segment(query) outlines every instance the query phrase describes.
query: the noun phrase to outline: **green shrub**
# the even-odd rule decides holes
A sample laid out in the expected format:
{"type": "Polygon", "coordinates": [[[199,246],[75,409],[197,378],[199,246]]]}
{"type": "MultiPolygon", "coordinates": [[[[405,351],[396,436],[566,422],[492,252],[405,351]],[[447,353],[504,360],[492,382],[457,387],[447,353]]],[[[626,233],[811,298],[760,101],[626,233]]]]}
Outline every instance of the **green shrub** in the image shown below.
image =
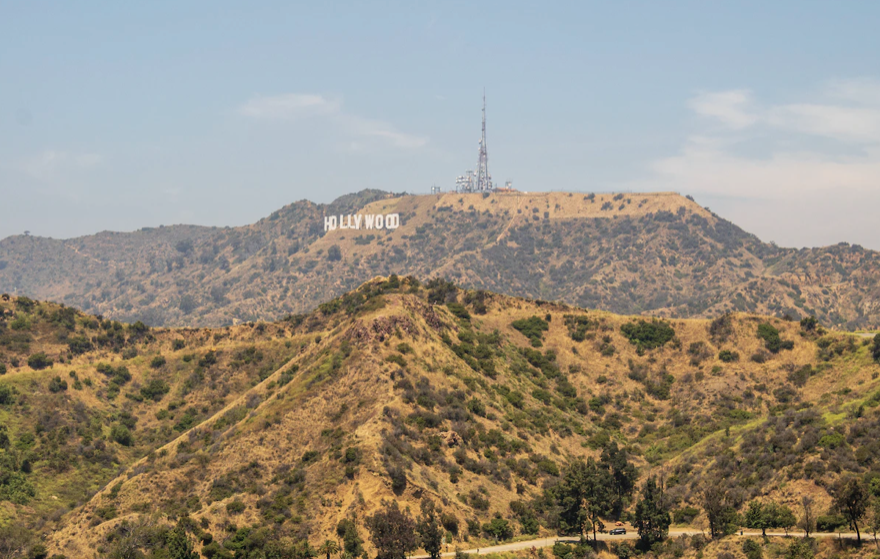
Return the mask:
{"type": "Polygon", "coordinates": [[[126,384],[132,378],[130,373],[125,366],[120,366],[115,368],[108,364],[104,363],[97,363],[96,368],[97,372],[101,373],[109,377],[112,385],[117,385],[117,391],[119,386],[126,384]]]}
{"type": "Polygon", "coordinates": [[[301,460],[304,463],[309,463],[315,460],[320,457],[320,453],[316,450],[309,450],[302,455],[301,460]]]}
{"type": "Polygon", "coordinates": [[[485,417],[486,413],[486,409],[485,405],[481,401],[476,398],[473,398],[467,402],[467,407],[470,412],[476,415],[481,417],[485,417]]]}
{"type": "Polygon", "coordinates": [[[95,508],[95,515],[104,520],[110,520],[117,517],[118,512],[115,506],[110,505],[108,506],[95,508]]]}
{"type": "Polygon", "coordinates": [[[811,365],[805,365],[787,374],[787,379],[795,385],[800,387],[804,386],[810,377],[818,373],[811,365]]]}
{"type": "Polygon", "coordinates": [[[33,485],[26,478],[21,472],[6,472],[0,484],[0,500],[7,501],[21,505],[25,505],[36,495],[36,491],[33,485]]]}
{"type": "Polygon", "coordinates": [[[80,355],[92,350],[93,346],[89,339],[84,336],[76,336],[68,340],[68,346],[69,350],[72,355],[80,355]]]}
{"type": "Polygon", "coordinates": [[[2,363],[0,363],[0,375],[5,375],[7,372],[7,368],[6,364],[2,363]]]}
{"type": "Polygon", "coordinates": [[[45,353],[41,352],[30,355],[28,359],[28,366],[35,370],[40,370],[45,369],[53,365],[53,360],[48,357],[45,353]]]}
{"type": "Polygon", "coordinates": [[[817,518],[816,523],[816,530],[819,532],[834,532],[838,530],[847,528],[849,524],[847,520],[843,515],[837,514],[830,514],[828,515],[822,515],[817,518]]]}
{"type": "Polygon", "coordinates": [[[632,344],[644,349],[653,349],[661,346],[673,339],[675,335],[674,329],[669,324],[664,321],[658,320],[646,321],[641,319],[636,321],[625,324],[621,327],[621,332],[632,344]]]}
{"type": "Polygon", "coordinates": [[[689,524],[700,514],[700,510],[694,507],[689,506],[673,511],[673,522],[676,524],[689,524]]]}
{"type": "Polygon", "coordinates": [[[407,484],[407,479],[405,471],[402,467],[396,466],[390,466],[388,469],[388,474],[391,479],[391,487],[394,494],[399,496],[405,491],[407,484]]]}
{"type": "Polygon", "coordinates": [[[25,330],[29,330],[31,326],[31,323],[27,316],[22,314],[18,314],[9,324],[9,327],[14,330],[20,331],[25,330]]]}
{"type": "Polygon", "coordinates": [[[763,555],[762,547],[758,542],[752,539],[748,539],[743,542],[742,549],[747,559],[761,559],[763,555]]]}
{"type": "Polygon", "coordinates": [[[15,389],[8,385],[4,384],[0,384],[0,405],[8,405],[14,402],[15,393],[15,389]]]}
{"type": "Polygon", "coordinates": [[[523,394],[517,391],[512,391],[507,393],[505,397],[513,406],[517,408],[522,409],[524,405],[524,398],[523,394]]]}
{"type": "Polygon", "coordinates": [[[393,354],[386,357],[385,360],[387,362],[396,364],[402,368],[405,368],[407,365],[406,361],[401,355],[393,354]]]}
{"type": "Polygon", "coordinates": [[[470,320],[471,316],[467,310],[462,304],[455,302],[451,302],[446,305],[452,314],[458,318],[465,320],[470,320]]]}
{"type": "Polygon", "coordinates": [[[521,319],[513,322],[511,326],[529,339],[533,347],[540,347],[542,344],[544,332],[549,330],[549,325],[547,321],[537,316],[532,316],[526,319],[521,319]]]}
{"type": "Polygon", "coordinates": [[[793,341],[781,339],[779,330],[770,324],[768,323],[762,323],[758,325],[757,336],[765,342],[765,348],[772,353],[777,353],[781,350],[785,349],[788,350],[793,349],[794,345],[793,341]]]}
{"type": "Polygon", "coordinates": [[[740,357],[737,351],[730,350],[723,350],[719,352],[718,358],[723,362],[729,363],[738,361],[740,357]]]}
{"type": "Polygon", "coordinates": [[[160,379],[151,379],[148,384],[140,389],[140,394],[144,399],[148,399],[159,402],[170,390],[170,386],[164,381],[160,379]]]}
{"type": "Polygon", "coordinates": [[[237,500],[234,500],[226,504],[226,509],[228,514],[236,515],[242,513],[246,508],[245,504],[241,501],[237,500]]]}
{"type": "Polygon", "coordinates": [[[750,356],[750,360],[756,363],[761,364],[767,362],[767,354],[761,351],[755,353],[750,356]]]}
{"type": "Polygon", "coordinates": [[[792,542],[789,546],[784,556],[784,559],[812,559],[815,555],[813,548],[813,542],[809,540],[799,538],[792,542]]]}
{"type": "Polygon", "coordinates": [[[280,376],[279,383],[280,386],[284,386],[291,381],[300,368],[298,364],[294,364],[282,372],[280,376]]]}
{"type": "Polygon", "coordinates": [[[61,379],[60,376],[56,376],[51,379],[48,385],[48,390],[53,393],[57,393],[68,389],[68,385],[66,381],[61,379]]]}
{"type": "Polygon", "coordinates": [[[289,368],[283,371],[280,375],[278,383],[279,386],[284,386],[290,382],[293,378],[295,374],[299,369],[298,365],[294,364],[289,368]]]}
{"type": "Polygon", "coordinates": [[[584,341],[588,330],[595,329],[599,324],[585,316],[573,315],[563,315],[563,321],[569,332],[570,338],[574,341],[584,341]]]}
{"type": "Polygon", "coordinates": [[[513,530],[508,521],[498,516],[497,516],[489,522],[482,525],[482,531],[490,537],[494,537],[496,541],[501,541],[509,539],[513,537],[513,530]]]}
{"type": "Polygon", "coordinates": [[[184,349],[186,345],[185,341],[182,339],[175,339],[172,343],[172,350],[174,351],[178,351],[184,349]]]}
{"type": "Polygon", "coordinates": [[[111,429],[110,436],[112,440],[123,446],[131,446],[133,443],[133,437],[129,429],[125,426],[121,424],[114,424],[111,429]]]}
{"type": "Polygon", "coordinates": [[[831,449],[835,449],[843,446],[846,444],[846,440],[843,434],[836,432],[832,432],[826,434],[821,437],[818,444],[824,448],[831,449]]]}
{"type": "Polygon", "coordinates": [[[150,363],[150,367],[155,369],[160,368],[166,364],[166,358],[161,355],[157,355],[152,359],[150,363]]]}
{"type": "Polygon", "coordinates": [[[217,363],[217,353],[213,350],[209,350],[206,354],[199,359],[198,365],[203,368],[206,368],[217,363]]]}

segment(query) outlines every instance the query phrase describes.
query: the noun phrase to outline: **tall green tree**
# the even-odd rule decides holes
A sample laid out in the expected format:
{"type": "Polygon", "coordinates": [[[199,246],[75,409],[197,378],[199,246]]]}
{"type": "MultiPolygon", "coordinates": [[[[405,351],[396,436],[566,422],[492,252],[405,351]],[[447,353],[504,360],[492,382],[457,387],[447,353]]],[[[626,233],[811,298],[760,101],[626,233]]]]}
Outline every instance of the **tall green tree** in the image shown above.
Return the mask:
{"type": "Polygon", "coordinates": [[[744,516],[744,524],[747,528],[754,529],[760,529],[762,532],[762,536],[766,536],[766,530],[768,526],[767,516],[764,504],[757,500],[753,500],[748,504],[748,508],[744,516]]]}
{"type": "Polygon", "coordinates": [[[752,529],[760,529],[763,536],[766,536],[766,530],[782,528],[788,531],[797,521],[793,513],[789,507],[774,502],[762,503],[759,501],[755,500],[749,503],[748,508],[743,518],[743,522],[746,527],[752,529]]]}
{"type": "Polygon", "coordinates": [[[166,546],[168,550],[170,559],[199,559],[199,554],[195,553],[193,543],[189,537],[183,525],[179,523],[168,534],[166,541],[166,546]]]}
{"type": "Polygon", "coordinates": [[[638,472],[634,465],[629,461],[628,454],[625,448],[619,448],[616,442],[612,441],[604,448],[599,462],[610,472],[614,492],[613,511],[615,518],[619,518],[620,514],[626,507],[635,490],[638,479],[638,472]]]}
{"type": "Polygon", "coordinates": [[[663,541],[667,538],[671,521],[668,502],[665,497],[662,485],[656,481],[654,477],[649,477],[641,490],[641,500],[636,504],[635,513],[635,525],[638,531],[641,543],[645,549],[649,549],[654,543],[663,541]]]}
{"type": "Polygon", "coordinates": [[[594,548],[597,544],[597,532],[605,527],[600,517],[610,514],[613,508],[614,491],[610,472],[590,457],[586,462],[580,459],[573,461],[565,471],[562,481],[557,487],[557,499],[561,509],[559,515],[560,532],[564,534],[576,534],[583,540],[586,532],[592,528],[594,548]]]}
{"type": "Polygon", "coordinates": [[[346,554],[352,557],[357,557],[363,554],[363,541],[358,532],[356,519],[353,517],[343,519],[338,522],[336,529],[337,535],[343,540],[343,549],[346,554]]]}
{"type": "Polygon", "coordinates": [[[876,334],[873,340],[872,357],[878,362],[880,362],[880,334],[876,334]]]}
{"type": "Polygon", "coordinates": [[[423,549],[430,555],[431,559],[439,559],[443,538],[445,531],[434,503],[431,499],[426,497],[422,499],[420,507],[421,512],[416,525],[416,529],[420,537],[423,549]]]}
{"type": "Polygon", "coordinates": [[[861,544],[859,523],[866,513],[869,502],[870,495],[863,481],[856,477],[850,477],[840,481],[836,488],[833,504],[835,509],[843,515],[847,520],[851,528],[856,531],[858,543],[861,544]]]}
{"type": "Polygon", "coordinates": [[[797,519],[795,516],[793,511],[786,505],[775,503],[771,503],[768,513],[769,517],[770,517],[771,527],[776,528],[782,528],[787,534],[790,529],[797,524],[797,519]]]}
{"type": "Polygon", "coordinates": [[[730,503],[728,494],[717,481],[710,481],[707,486],[703,491],[702,500],[702,504],[708,519],[711,536],[714,538],[732,534],[736,531],[738,525],[739,517],[735,509],[730,503]]]}
{"type": "Polygon", "coordinates": [[[416,531],[416,525],[409,513],[400,509],[396,501],[383,501],[383,508],[365,519],[365,523],[370,533],[370,538],[377,550],[377,559],[405,559],[407,553],[417,549],[419,543],[416,531]]]}

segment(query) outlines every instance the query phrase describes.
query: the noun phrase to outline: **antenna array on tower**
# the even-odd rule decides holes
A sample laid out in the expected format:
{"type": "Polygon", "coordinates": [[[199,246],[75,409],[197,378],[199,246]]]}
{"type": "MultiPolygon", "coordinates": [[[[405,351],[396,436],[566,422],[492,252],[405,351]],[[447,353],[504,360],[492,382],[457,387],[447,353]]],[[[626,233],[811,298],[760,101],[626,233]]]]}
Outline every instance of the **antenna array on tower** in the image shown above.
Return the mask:
{"type": "MultiPolygon", "coordinates": [[[[478,163],[476,171],[469,170],[463,175],[456,178],[456,183],[455,190],[458,192],[488,192],[496,190],[493,184],[491,175],[488,169],[488,158],[486,134],[486,99],[484,90],[482,113],[482,132],[479,144],[478,163]]],[[[505,188],[512,191],[509,181],[505,188]]]]}

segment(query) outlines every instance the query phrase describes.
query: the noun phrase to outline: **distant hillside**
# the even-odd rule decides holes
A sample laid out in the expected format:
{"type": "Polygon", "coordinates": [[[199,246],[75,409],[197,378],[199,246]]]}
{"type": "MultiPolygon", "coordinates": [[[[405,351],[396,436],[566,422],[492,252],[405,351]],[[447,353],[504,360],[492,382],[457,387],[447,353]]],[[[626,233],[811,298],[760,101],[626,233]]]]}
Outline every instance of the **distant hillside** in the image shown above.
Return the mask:
{"type": "Polygon", "coordinates": [[[309,541],[315,546],[335,536],[338,522],[351,517],[364,540],[363,519],[389,497],[418,512],[420,499],[431,497],[443,511],[454,544],[482,545],[491,541],[482,527],[496,515],[510,523],[512,534],[555,534],[554,486],[571,460],[623,448],[642,479],[661,473],[680,522],[701,523],[700,493],[711,484],[726,492],[729,505],[741,509],[755,497],[796,506],[803,494],[814,497],[819,514],[828,512],[830,488],[844,475],[880,478],[880,451],[875,434],[880,421],[880,366],[872,358],[873,341],[851,334],[825,332],[821,326],[744,314],[705,319],[638,323],[635,318],[457,288],[440,280],[424,285],[410,278],[371,281],[307,314],[276,322],[214,329],[155,329],[98,319],[58,305],[19,299],[0,302],[0,415],[2,419],[0,504],[4,522],[46,534],[49,551],[71,557],[119,557],[124,547],[162,546],[159,530],[182,522],[206,557],[225,557],[258,541],[309,541]]]}
{"type": "Polygon", "coordinates": [[[813,313],[828,327],[850,329],[877,327],[880,322],[880,260],[879,253],[844,244],[823,248],[796,250],[769,245],[677,194],[596,194],[551,193],[396,195],[366,190],[322,206],[304,200],[286,207],[255,224],[237,228],[174,226],[128,233],[105,233],[69,240],[16,236],[0,241],[0,291],[66,303],[114,319],[170,326],[213,326],[282,318],[285,314],[305,312],[375,276],[394,273],[447,278],[468,287],[625,313],[678,317],[711,317],[730,310],[800,318],[813,313]],[[342,230],[324,232],[324,216],[399,212],[402,226],[393,231],[342,230]]]}

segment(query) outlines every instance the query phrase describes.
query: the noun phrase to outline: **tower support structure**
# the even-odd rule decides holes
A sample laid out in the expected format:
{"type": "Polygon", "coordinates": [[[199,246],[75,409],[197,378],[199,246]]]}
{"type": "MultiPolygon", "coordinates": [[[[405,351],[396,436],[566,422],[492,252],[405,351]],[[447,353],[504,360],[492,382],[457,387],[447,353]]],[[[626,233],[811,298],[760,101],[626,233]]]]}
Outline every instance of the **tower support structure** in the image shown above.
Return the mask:
{"type": "Polygon", "coordinates": [[[478,158],[478,163],[475,171],[470,169],[463,175],[456,178],[456,186],[455,188],[457,192],[488,192],[494,190],[494,186],[488,168],[488,156],[486,134],[486,99],[484,90],[483,96],[481,137],[479,141],[478,158]]]}

